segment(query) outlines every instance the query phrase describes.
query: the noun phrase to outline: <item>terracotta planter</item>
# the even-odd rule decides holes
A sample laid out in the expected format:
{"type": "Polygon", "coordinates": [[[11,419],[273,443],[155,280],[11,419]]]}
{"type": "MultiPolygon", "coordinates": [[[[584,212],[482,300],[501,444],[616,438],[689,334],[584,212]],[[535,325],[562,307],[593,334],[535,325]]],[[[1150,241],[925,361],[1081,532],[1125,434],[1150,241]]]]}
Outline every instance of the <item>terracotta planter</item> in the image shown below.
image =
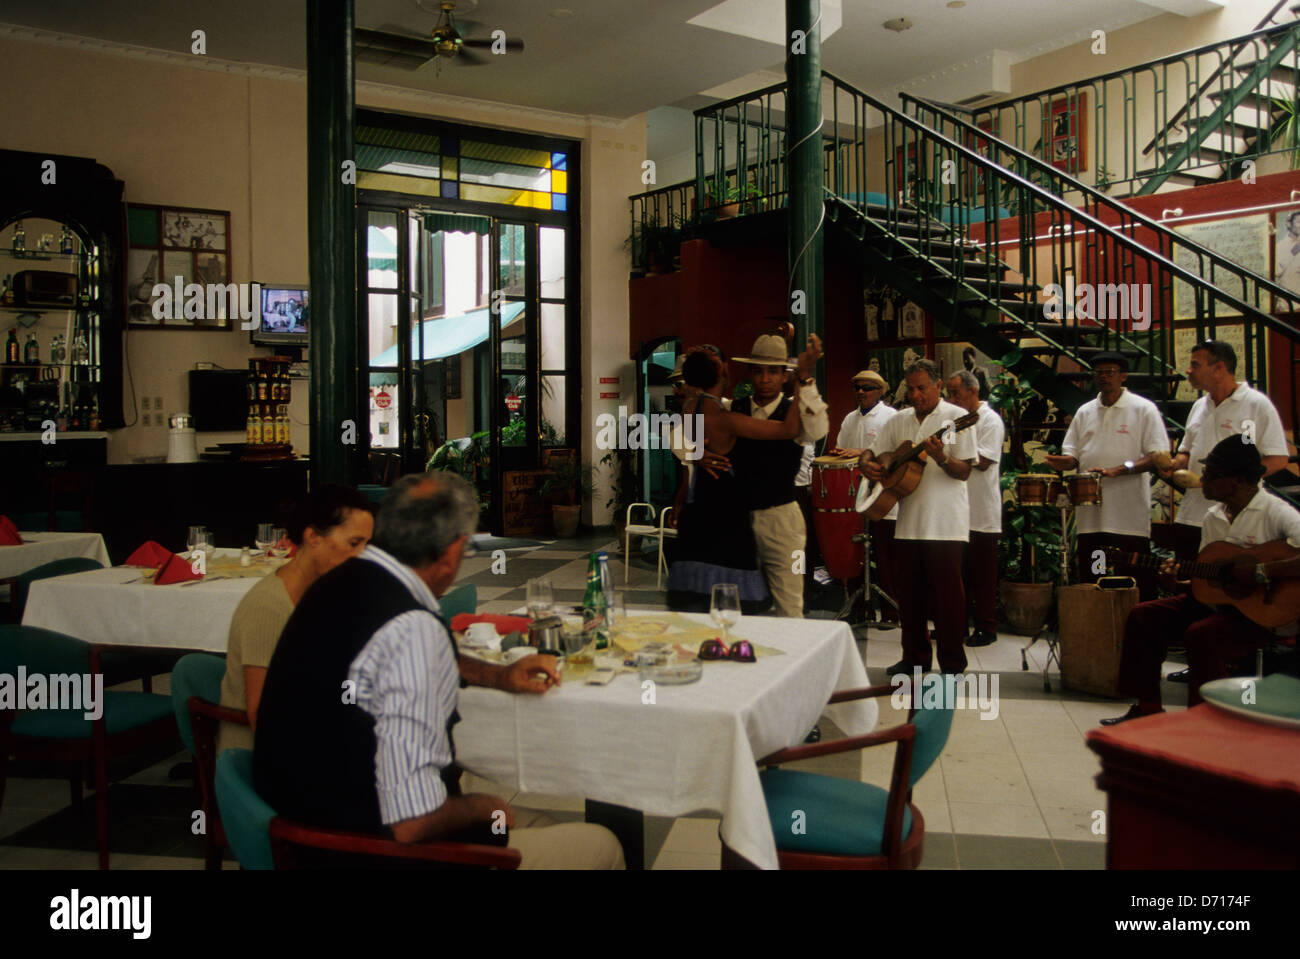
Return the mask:
{"type": "Polygon", "coordinates": [[[552,505],[553,521],[557,538],[572,538],[576,533],[580,519],[581,505],[552,505]]]}
{"type": "Polygon", "coordinates": [[[718,219],[733,218],[739,215],[741,203],[737,202],[716,206],[716,211],[718,219]]]}
{"type": "Polygon", "coordinates": [[[1051,611],[1054,595],[1054,585],[1050,583],[1024,583],[1001,581],[999,589],[1007,621],[1012,632],[1021,635],[1034,635],[1044,626],[1051,611]]]}

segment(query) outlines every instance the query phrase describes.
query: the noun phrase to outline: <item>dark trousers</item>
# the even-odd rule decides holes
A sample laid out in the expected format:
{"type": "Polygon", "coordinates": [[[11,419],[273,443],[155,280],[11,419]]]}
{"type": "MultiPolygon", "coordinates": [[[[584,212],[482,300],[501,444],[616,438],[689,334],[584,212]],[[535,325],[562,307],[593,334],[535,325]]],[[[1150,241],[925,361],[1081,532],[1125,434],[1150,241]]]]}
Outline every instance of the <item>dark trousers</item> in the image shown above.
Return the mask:
{"type": "Polygon", "coordinates": [[[1148,703],[1161,703],[1161,667],[1170,644],[1186,646],[1189,668],[1189,707],[1202,703],[1198,689],[1203,683],[1227,676],[1229,664],[1249,652],[1271,642],[1272,634],[1232,609],[1220,611],[1201,603],[1189,594],[1140,603],[1132,609],[1126,622],[1118,684],[1120,693],[1148,703]]]}
{"type": "Polygon", "coordinates": [[[964,647],[966,612],[965,592],[962,580],[962,557],[964,544],[959,541],[935,541],[896,539],[894,543],[900,597],[903,659],[912,666],[931,669],[932,657],[927,620],[933,618],[940,671],[955,673],[964,671],[967,663],[964,647]]]}
{"type": "MultiPolygon", "coordinates": [[[[1113,547],[1129,553],[1137,553],[1145,556],[1150,554],[1150,541],[1148,537],[1107,533],[1078,533],[1076,546],[1077,558],[1076,570],[1079,583],[1093,583],[1100,577],[1093,571],[1096,561],[1094,553],[1107,547],[1113,547]]],[[[1106,557],[1106,565],[1118,575],[1132,576],[1139,589],[1140,600],[1144,602],[1156,599],[1158,594],[1157,583],[1157,572],[1153,569],[1141,569],[1125,568],[1110,557],[1106,557]]]]}
{"type": "Polygon", "coordinates": [[[1171,526],[1174,534],[1174,549],[1177,559],[1185,561],[1195,559],[1199,552],[1201,533],[1201,527],[1176,523],[1171,526]]]}
{"type": "MultiPolygon", "coordinates": [[[[897,585],[897,557],[895,535],[896,520],[879,520],[868,522],[871,552],[875,559],[876,569],[872,581],[873,585],[879,587],[902,607],[897,585]]],[[[867,599],[878,611],[879,619],[892,621],[898,615],[890,604],[880,597],[867,599]]]]}
{"type": "Polygon", "coordinates": [[[972,532],[965,551],[964,581],[968,602],[973,606],[974,616],[973,624],[975,630],[991,633],[997,633],[998,545],[1001,533],[972,532]]]}

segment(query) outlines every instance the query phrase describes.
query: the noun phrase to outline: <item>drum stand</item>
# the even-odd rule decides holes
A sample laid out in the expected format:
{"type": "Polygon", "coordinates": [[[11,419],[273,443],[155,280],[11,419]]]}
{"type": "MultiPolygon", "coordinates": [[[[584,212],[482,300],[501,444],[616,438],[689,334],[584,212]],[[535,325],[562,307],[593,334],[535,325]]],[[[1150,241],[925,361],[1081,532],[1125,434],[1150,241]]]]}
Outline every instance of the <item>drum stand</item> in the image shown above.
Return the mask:
{"type": "MultiPolygon", "coordinates": [[[[1021,650],[1022,671],[1028,671],[1027,651],[1042,638],[1047,646],[1047,656],[1043,668],[1043,685],[1046,692],[1052,692],[1049,670],[1054,660],[1059,672],[1061,665],[1059,647],[1059,594],[1044,625],[1021,650]]],[[[1067,517],[1070,506],[1058,505],[1061,523],[1061,561],[1057,587],[1063,587],[1070,584],[1071,570],[1068,534],[1068,521],[1067,517]]]]}
{"type": "MultiPolygon", "coordinates": [[[[870,613],[870,598],[873,592],[894,608],[899,613],[898,603],[886,591],[871,582],[870,569],[870,549],[869,522],[864,518],[863,532],[851,534],[851,540],[856,543],[862,543],[864,548],[863,577],[862,585],[847,596],[844,604],[836,616],[836,620],[846,619],[851,613],[852,607],[859,597],[863,598],[869,617],[870,613]]],[[[867,624],[873,621],[868,619],[860,623],[850,623],[851,628],[867,624]]]]}

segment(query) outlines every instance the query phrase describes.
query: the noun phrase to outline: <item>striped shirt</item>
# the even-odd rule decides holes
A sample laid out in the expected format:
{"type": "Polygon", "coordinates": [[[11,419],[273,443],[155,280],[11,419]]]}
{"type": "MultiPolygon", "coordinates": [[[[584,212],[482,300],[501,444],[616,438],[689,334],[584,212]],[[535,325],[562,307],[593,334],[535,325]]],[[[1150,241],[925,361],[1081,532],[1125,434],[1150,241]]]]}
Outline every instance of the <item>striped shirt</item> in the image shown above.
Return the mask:
{"type": "Polygon", "coordinates": [[[424,610],[409,611],[392,619],[376,632],[349,667],[348,678],[355,683],[357,705],[375,720],[375,775],[381,818],[385,825],[420,817],[439,809],[448,796],[439,772],[452,762],[452,747],[446,724],[456,707],[459,676],[457,659],[442,623],[438,620],[439,604],[429,587],[408,567],[371,543],[360,557],[380,566],[405,585],[424,610]]]}

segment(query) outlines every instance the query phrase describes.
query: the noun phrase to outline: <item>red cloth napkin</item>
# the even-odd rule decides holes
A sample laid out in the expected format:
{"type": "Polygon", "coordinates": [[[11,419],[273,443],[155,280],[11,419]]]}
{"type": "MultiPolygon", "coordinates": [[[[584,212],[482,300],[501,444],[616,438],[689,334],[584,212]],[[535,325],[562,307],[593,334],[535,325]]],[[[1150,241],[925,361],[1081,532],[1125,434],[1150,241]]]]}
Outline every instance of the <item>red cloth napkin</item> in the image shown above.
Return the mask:
{"type": "Polygon", "coordinates": [[[278,550],[282,549],[287,550],[287,557],[292,558],[296,553],[297,546],[285,535],[272,547],[278,550]]]}
{"type": "Polygon", "coordinates": [[[155,541],[150,540],[143,544],[126,559],[124,566],[145,567],[157,569],[162,564],[169,561],[175,554],[155,541]]]}
{"type": "Polygon", "coordinates": [[[0,516],[0,545],[21,545],[23,541],[14,523],[6,516],[0,516]]]}
{"type": "Polygon", "coordinates": [[[168,561],[162,564],[155,578],[155,585],[164,585],[203,579],[203,576],[194,572],[189,559],[173,554],[168,561]]]}
{"type": "Polygon", "coordinates": [[[487,622],[493,624],[499,635],[504,636],[516,631],[527,632],[531,621],[528,617],[497,614],[481,614],[459,613],[450,621],[453,632],[464,632],[471,624],[479,622],[487,622]]]}

